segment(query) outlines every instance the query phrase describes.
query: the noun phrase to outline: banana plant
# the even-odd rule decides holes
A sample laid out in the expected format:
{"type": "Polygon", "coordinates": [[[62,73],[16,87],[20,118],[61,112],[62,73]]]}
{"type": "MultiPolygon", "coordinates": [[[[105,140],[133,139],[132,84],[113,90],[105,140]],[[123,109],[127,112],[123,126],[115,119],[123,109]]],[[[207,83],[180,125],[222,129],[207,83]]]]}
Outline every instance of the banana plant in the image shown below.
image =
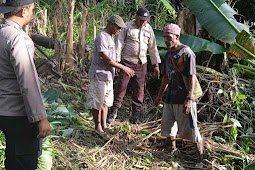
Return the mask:
{"type": "MultiPolygon", "coordinates": [[[[203,2],[200,0],[184,0],[185,5],[187,6],[196,17],[199,22],[208,32],[211,36],[222,41],[231,45],[229,51],[230,54],[236,58],[245,60],[250,59],[255,59],[255,49],[254,44],[255,40],[254,39],[249,32],[249,28],[247,25],[237,22],[233,16],[237,14],[235,10],[233,9],[225,2],[227,0],[203,0],[203,2]]],[[[245,69],[245,71],[253,75],[255,72],[245,69]]]]}
{"type": "MultiPolygon", "coordinates": [[[[224,47],[218,44],[204,39],[189,35],[183,34],[181,34],[180,39],[181,43],[182,43],[188,46],[195,52],[205,51],[209,51],[215,54],[219,54],[227,51],[228,50],[224,47]]],[[[156,39],[157,45],[160,50],[159,51],[161,58],[164,58],[165,54],[166,54],[167,48],[164,41],[163,35],[163,31],[159,30],[154,30],[154,32],[156,39]]]]}
{"type": "Polygon", "coordinates": [[[243,29],[236,37],[236,41],[230,48],[229,52],[234,55],[234,57],[241,59],[255,59],[255,49],[252,36],[244,30],[243,29]]]}
{"type": "Polygon", "coordinates": [[[235,10],[230,7],[226,2],[225,4],[225,0],[203,0],[201,3],[201,0],[184,0],[185,4],[196,17],[200,24],[207,30],[209,34],[215,38],[220,40],[223,42],[227,43],[232,44],[235,42],[235,38],[238,34],[240,31],[245,30],[249,33],[249,28],[248,26],[238,22],[235,20],[234,15],[237,14],[235,10]]]}
{"type": "Polygon", "coordinates": [[[174,21],[177,17],[176,12],[174,8],[170,5],[169,1],[165,0],[160,0],[168,11],[170,12],[173,17],[174,21]]]}

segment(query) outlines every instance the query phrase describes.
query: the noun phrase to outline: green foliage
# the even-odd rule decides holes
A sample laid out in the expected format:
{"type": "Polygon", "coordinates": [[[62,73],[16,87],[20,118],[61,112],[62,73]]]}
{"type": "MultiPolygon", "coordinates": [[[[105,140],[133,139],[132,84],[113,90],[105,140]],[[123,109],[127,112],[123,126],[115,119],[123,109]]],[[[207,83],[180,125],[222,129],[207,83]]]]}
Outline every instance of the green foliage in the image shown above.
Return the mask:
{"type": "Polygon", "coordinates": [[[82,119],[79,115],[75,113],[73,109],[69,104],[65,105],[61,98],[65,98],[66,96],[62,94],[60,94],[60,91],[53,88],[49,88],[48,91],[44,92],[43,95],[43,100],[46,106],[46,111],[48,115],[48,119],[52,125],[52,129],[53,133],[56,133],[56,135],[61,135],[65,137],[71,135],[74,130],[72,127],[80,126],[76,124],[78,120],[81,121],[82,119]]]}
{"type": "Polygon", "coordinates": [[[255,168],[255,162],[250,163],[252,164],[247,165],[244,169],[245,170],[254,170],[255,168]]]}
{"type": "Polygon", "coordinates": [[[144,129],[142,130],[141,131],[139,136],[140,138],[144,138],[151,133],[148,132],[148,130],[144,129]]]}
{"type": "Polygon", "coordinates": [[[50,137],[47,137],[43,139],[42,148],[42,155],[39,157],[38,162],[38,168],[36,169],[41,170],[51,170],[53,163],[53,148],[52,143],[50,137]]]}
{"type": "MultiPolygon", "coordinates": [[[[195,52],[205,51],[209,51],[215,54],[219,54],[227,51],[227,49],[220,45],[216,43],[203,39],[194,36],[183,34],[181,34],[180,39],[180,41],[184,44],[188,46],[195,52]]],[[[154,30],[155,35],[158,48],[160,49],[159,52],[161,57],[164,58],[164,56],[167,50],[164,40],[163,33],[163,31],[159,30],[154,30]]]]}
{"type": "Polygon", "coordinates": [[[124,124],[121,126],[121,130],[122,130],[127,133],[129,133],[131,131],[131,127],[128,125],[124,124]]]}
{"type": "Polygon", "coordinates": [[[243,24],[239,23],[235,20],[233,15],[237,14],[226,2],[225,4],[225,0],[208,0],[203,2],[202,4],[200,0],[184,0],[184,1],[186,5],[196,17],[201,25],[208,31],[211,36],[224,42],[230,43],[231,44],[235,42],[235,38],[240,31],[244,30],[248,31],[248,26],[247,26],[243,24]]]}
{"type": "Polygon", "coordinates": [[[174,20],[175,20],[177,16],[176,13],[175,9],[171,6],[167,0],[159,0],[162,2],[166,9],[170,11],[171,15],[172,15],[174,20]]]}
{"type": "Polygon", "coordinates": [[[6,147],[5,142],[5,138],[4,134],[0,131],[0,169],[3,169],[4,167],[5,153],[5,145],[6,147]]]}
{"type": "Polygon", "coordinates": [[[247,32],[244,30],[243,30],[235,37],[236,41],[230,48],[229,52],[234,55],[234,57],[241,59],[255,59],[255,49],[253,41],[254,40],[252,36],[247,32]]]}
{"type": "Polygon", "coordinates": [[[153,162],[153,157],[152,153],[149,153],[148,155],[143,158],[144,162],[148,164],[152,164],[153,162]]]}

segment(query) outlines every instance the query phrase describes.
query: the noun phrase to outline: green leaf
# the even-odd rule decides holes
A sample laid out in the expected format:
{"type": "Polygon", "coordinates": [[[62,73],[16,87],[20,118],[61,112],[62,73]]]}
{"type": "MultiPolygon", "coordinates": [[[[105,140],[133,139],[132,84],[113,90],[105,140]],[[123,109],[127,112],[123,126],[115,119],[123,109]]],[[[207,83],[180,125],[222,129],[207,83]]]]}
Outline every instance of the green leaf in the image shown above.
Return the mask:
{"type": "MultiPolygon", "coordinates": [[[[215,54],[219,54],[227,51],[227,49],[220,45],[213,42],[211,42],[207,40],[193,36],[184,34],[181,34],[180,38],[180,42],[188,46],[195,52],[205,51],[209,51],[215,54]]],[[[163,31],[159,30],[154,30],[154,33],[156,38],[157,46],[160,48],[164,48],[166,51],[167,49],[167,48],[165,44],[163,35],[163,31]]]]}
{"type": "Polygon", "coordinates": [[[233,126],[236,127],[242,127],[239,121],[233,118],[229,119],[233,122],[233,126]]]}
{"type": "Polygon", "coordinates": [[[145,158],[144,156],[144,161],[149,164],[151,164],[153,161],[153,157],[152,153],[149,153],[145,158]]]}
{"type": "Polygon", "coordinates": [[[204,39],[189,35],[183,34],[181,34],[180,38],[180,42],[188,46],[195,52],[205,51],[209,51],[215,54],[220,54],[224,52],[227,52],[228,50],[222,46],[218,44],[204,39]]]}
{"type": "Polygon", "coordinates": [[[146,129],[143,129],[143,131],[142,129],[140,133],[143,134],[147,135],[150,134],[146,129]]]}
{"type": "Polygon", "coordinates": [[[222,143],[226,143],[226,140],[221,137],[215,136],[214,137],[215,141],[218,142],[222,143]]]}
{"type": "Polygon", "coordinates": [[[200,69],[208,73],[210,73],[216,76],[218,76],[228,78],[228,75],[223,74],[211,68],[198,65],[195,66],[197,67],[195,68],[200,69]]]}
{"type": "Polygon", "coordinates": [[[177,17],[175,9],[169,4],[169,1],[165,0],[160,0],[168,11],[170,11],[171,15],[172,13],[173,19],[177,19],[175,18],[177,17]]]}
{"type": "Polygon", "coordinates": [[[74,112],[74,109],[70,106],[68,104],[67,109],[69,113],[72,118],[75,118],[79,120],[83,120],[82,119],[78,114],[74,112]]]}
{"type": "Polygon", "coordinates": [[[247,133],[253,133],[253,127],[249,127],[247,130],[247,133]]]}
{"type": "Polygon", "coordinates": [[[250,163],[252,164],[247,165],[244,169],[245,170],[254,170],[255,168],[255,162],[250,163]]]}
{"type": "Polygon", "coordinates": [[[228,115],[227,114],[224,116],[223,123],[226,123],[228,119],[228,115]]]}
{"type": "Polygon", "coordinates": [[[239,97],[237,98],[242,100],[248,98],[243,94],[239,94],[238,96],[239,97]]]}
{"type": "Polygon", "coordinates": [[[231,53],[233,57],[231,58],[248,59],[255,59],[255,49],[252,36],[247,32],[244,30],[243,30],[235,37],[236,41],[230,48],[229,53],[231,53]]]}
{"type": "Polygon", "coordinates": [[[129,133],[131,129],[130,126],[123,124],[121,127],[121,129],[128,133],[129,133]]]}
{"type": "Polygon", "coordinates": [[[140,139],[141,138],[145,138],[146,136],[146,134],[139,134],[140,139]]]}
{"type": "Polygon", "coordinates": [[[64,137],[70,136],[72,133],[74,129],[72,128],[67,128],[69,129],[65,129],[62,135],[64,137]]]}
{"type": "Polygon", "coordinates": [[[52,140],[48,137],[47,137],[43,139],[42,148],[42,154],[39,158],[38,161],[38,165],[37,169],[40,170],[51,170],[51,169],[53,165],[53,147],[51,141],[52,140]]]}
{"type": "Polygon", "coordinates": [[[250,73],[255,74],[255,68],[254,68],[247,66],[239,64],[233,64],[234,67],[237,68],[245,70],[248,72],[252,72],[250,73]]]}
{"type": "Polygon", "coordinates": [[[50,104],[57,101],[59,97],[60,93],[55,89],[53,88],[49,88],[48,91],[43,93],[43,96],[45,101],[43,102],[48,102],[50,104]]]}
{"type": "Polygon", "coordinates": [[[68,115],[69,113],[68,109],[67,108],[62,106],[63,107],[57,107],[57,109],[51,114],[57,114],[64,115],[68,115]]]}
{"type": "Polygon", "coordinates": [[[208,31],[209,34],[215,38],[227,43],[233,44],[235,42],[235,38],[240,31],[245,30],[248,32],[248,26],[245,25],[237,22],[234,18],[234,15],[238,13],[234,10],[226,3],[225,4],[225,0],[204,0],[201,4],[201,0],[184,0],[184,1],[186,5],[196,17],[199,22],[202,26],[204,28],[208,31]]]}
{"type": "Polygon", "coordinates": [[[237,135],[237,131],[236,126],[233,126],[231,130],[232,137],[236,140],[237,135]]]}

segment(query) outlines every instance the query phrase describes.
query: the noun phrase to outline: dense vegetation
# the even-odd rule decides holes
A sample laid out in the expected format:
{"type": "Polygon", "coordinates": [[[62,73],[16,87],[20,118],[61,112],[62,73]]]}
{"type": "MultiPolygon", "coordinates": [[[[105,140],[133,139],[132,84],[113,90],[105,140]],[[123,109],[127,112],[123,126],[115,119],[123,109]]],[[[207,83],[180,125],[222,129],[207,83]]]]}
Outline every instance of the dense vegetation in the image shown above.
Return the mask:
{"type": "MultiPolygon", "coordinates": [[[[130,96],[127,95],[119,117],[119,121],[112,125],[114,131],[112,135],[101,136],[93,130],[93,122],[86,106],[86,98],[88,82],[87,72],[89,67],[89,60],[93,46],[94,30],[98,33],[106,25],[108,17],[113,14],[120,14],[125,21],[133,19],[137,9],[143,6],[147,7],[151,13],[151,24],[155,31],[158,47],[163,58],[166,49],[159,30],[169,23],[177,21],[177,13],[185,6],[192,6],[187,0],[183,2],[163,0],[104,0],[100,1],[90,0],[77,0],[75,3],[73,31],[75,45],[79,42],[80,24],[83,14],[83,8],[87,7],[86,51],[84,56],[80,59],[76,59],[74,68],[67,67],[62,71],[63,76],[60,80],[51,75],[41,75],[43,98],[52,130],[51,136],[44,139],[43,152],[38,169],[86,169],[166,169],[172,167],[178,169],[191,169],[195,164],[194,158],[195,154],[190,144],[182,141],[178,142],[181,152],[178,156],[171,156],[168,151],[159,147],[157,143],[161,143],[165,140],[160,136],[160,120],[163,109],[153,106],[153,100],[155,96],[159,81],[148,74],[146,94],[144,108],[146,122],[140,126],[132,125],[127,121],[130,110],[130,96]]],[[[201,132],[205,138],[206,162],[206,169],[224,168],[229,169],[242,169],[255,160],[254,151],[255,111],[255,86],[254,77],[255,73],[254,50],[252,43],[243,42],[242,33],[236,31],[230,26],[227,31],[234,31],[231,41],[219,41],[217,28],[211,30],[201,23],[206,30],[208,36],[204,39],[200,39],[183,34],[183,42],[190,45],[197,54],[201,64],[197,66],[198,74],[204,93],[199,102],[199,117],[201,132]],[[224,58],[226,63],[224,69],[215,71],[212,62],[219,55],[224,58]],[[241,45],[248,49],[242,51],[235,46],[241,45]],[[238,34],[240,41],[234,39],[238,34]],[[232,43],[233,39],[238,45],[232,43]],[[209,58],[203,56],[208,54],[209,58]],[[207,67],[212,65],[212,69],[207,67]]],[[[32,32],[52,37],[54,33],[53,17],[57,18],[58,28],[58,35],[61,49],[65,51],[67,47],[67,31],[69,8],[69,0],[38,0],[34,22],[30,26],[32,32]]],[[[5,143],[4,136],[0,133],[0,168],[3,168],[5,143]]],[[[215,20],[219,22],[221,16],[204,15],[205,20],[215,20]]],[[[44,49],[47,55],[54,59],[54,50],[44,49]]],[[[38,58],[36,64],[40,64],[44,57],[37,51],[38,58]]],[[[249,15],[252,11],[245,15],[247,20],[254,20],[254,15],[249,15]]],[[[250,33],[250,40],[254,42],[254,34],[250,33]]],[[[194,6],[190,11],[199,10],[198,6],[194,6]]],[[[244,15],[242,5],[238,13],[244,15]]],[[[248,4],[255,5],[250,0],[248,4]]],[[[200,3],[195,0],[191,3],[200,3]]],[[[237,4],[243,4],[238,0],[237,4]]],[[[236,4],[231,1],[231,5],[236,4]]]]}

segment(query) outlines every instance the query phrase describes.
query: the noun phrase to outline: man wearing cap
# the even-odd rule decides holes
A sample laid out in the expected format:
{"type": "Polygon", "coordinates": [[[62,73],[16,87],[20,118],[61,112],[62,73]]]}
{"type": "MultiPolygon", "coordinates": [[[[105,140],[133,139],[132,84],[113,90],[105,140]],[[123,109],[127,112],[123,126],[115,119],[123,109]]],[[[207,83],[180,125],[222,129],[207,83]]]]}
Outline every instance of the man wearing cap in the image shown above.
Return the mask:
{"type": "Polygon", "coordinates": [[[193,93],[195,85],[196,71],[196,57],[192,50],[187,46],[183,44],[179,41],[181,28],[175,24],[170,24],[165,27],[163,32],[164,40],[169,50],[166,55],[164,64],[163,77],[161,82],[161,86],[156,99],[155,100],[155,105],[158,105],[161,100],[164,93],[166,92],[163,100],[164,102],[163,114],[162,118],[161,131],[162,136],[167,137],[167,140],[172,148],[172,153],[176,150],[175,137],[177,133],[177,129],[180,137],[191,141],[194,143],[199,155],[198,160],[203,162],[203,148],[202,139],[200,133],[198,129],[197,120],[197,112],[196,103],[191,97],[193,93]]]}
{"type": "Polygon", "coordinates": [[[126,23],[127,27],[122,29],[120,33],[117,38],[117,60],[122,64],[126,66],[135,70],[135,76],[131,77],[127,76],[123,71],[120,71],[118,78],[116,87],[114,89],[114,102],[110,112],[107,119],[108,123],[112,123],[117,116],[117,112],[120,107],[122,102],[125,95],[128,84],[130,84],[132,91],[132,116],[130,120],[132,123],[141,124],[140,115],[142,110],[142,106],[144,95],[145,83],[145,79],[147,72],[147,50],[149,53],[151,62],[154,67],[154,74],[159,78],[160,75],[159,66],[158,64],[161,62],[157,47],[154,33],[152,27],[148,23],[150,20],[150,16],[149,11],[145,8],[139,8],[136,14],[135,19],[126,23]]]}
{"type": "Polygon", "coordinates": [[[107,26],[96,36],[94,50],[91,66],[89,72],[90,82],[89,91],[87,101],[87,106],[92,112],[95,124],[95,130],[99,132],[105,132],[108,130],[106,122],[107,115],[108,111],[108,107],[111,107],[113,103],[113,82],[115,67],[121,70],[129,77],[134,76],[135,72],[131,69],[123,65],[116,62],[116,49],[114,41],[112,35],[116,35],[120,32],[122,28],[126,27],[125,23],[121,17],[117,15],[112,15],[108,20],[107,26]]]}
{"type": "Polygon", "coordinates": [[[41,152],[41,138],[48,136],[50,132],[50,127],[44,107],[41,96],[40,84],[34,63],[34,45],[32,41],[26,33],[22,29],[23,26],[29,24],[33,16],[33,10],[35,6],[34,0],[3,0],[3,2],[0,6],[0,13],[4,13],[4,17],[0,23],[0,106],[0,129],[5,135],[6,140],[5,161],[5,168],[8,170],[33,170],[37,168],[38,157],[41,152]]]}

